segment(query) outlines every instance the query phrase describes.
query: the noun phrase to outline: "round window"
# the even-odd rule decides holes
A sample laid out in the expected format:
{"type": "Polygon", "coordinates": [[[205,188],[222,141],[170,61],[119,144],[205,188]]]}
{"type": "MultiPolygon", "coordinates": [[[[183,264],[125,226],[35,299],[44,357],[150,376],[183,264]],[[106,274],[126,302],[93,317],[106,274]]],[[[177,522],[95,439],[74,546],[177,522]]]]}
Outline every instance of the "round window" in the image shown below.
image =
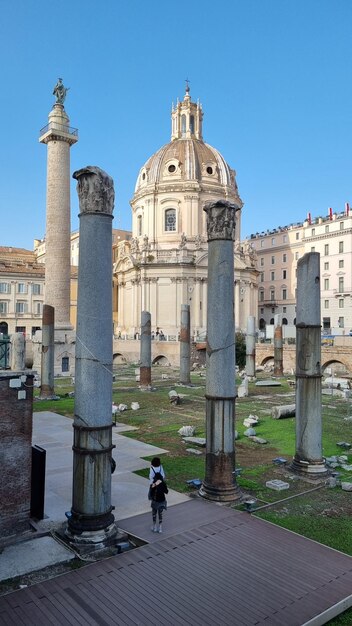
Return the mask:
{"type": "Polygon", "coordinates": [[[170,164],[172,165],[169,165],[168,170],[170,173],[174,173],[176,170],[176,166],[174,164],[170,164]]]}
{"type": "Polygon", "coordinates": [[[206,168],[207,173],[210,175],[214,174],[213,173],[213,168],[209,166],[206,168]]]}

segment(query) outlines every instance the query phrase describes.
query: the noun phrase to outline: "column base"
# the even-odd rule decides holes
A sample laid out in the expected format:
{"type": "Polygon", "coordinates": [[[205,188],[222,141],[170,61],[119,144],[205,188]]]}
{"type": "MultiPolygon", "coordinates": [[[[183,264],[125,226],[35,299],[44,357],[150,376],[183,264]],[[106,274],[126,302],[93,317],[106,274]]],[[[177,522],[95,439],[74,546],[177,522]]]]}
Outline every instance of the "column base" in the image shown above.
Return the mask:
{"type": "Polygon", "coordinates": [[[241,490],[235,482],[232,486],[224,487],[218,487],[209,484],[204,481],[199,491],[199,495],[204,498],[212,501],[219,502],[231,502],[240,501],[242,497],[241,490]]]}
{"type": "Polygon", "coordinates": [[[311,478],[315,478],[323,477],[328,475],[328,471],[325,464],[325,459],[321,459],[316,461],[310,460],[310,461],[302,459],[298,456],[295,456],[289,468],[294,472],[303,475],[308,476],[311,478]]]}
{"type": "Polygon", "coordinates": [[[115,545],[120,536],[122,536],[115,522],[103,530],[91,531],[85,531],[79,534],[74,532],[70,527],[69,522],[65,530],[65,537],[69,544],[74,547],[78,552],[87,553],[98,552],[115,545]]]}

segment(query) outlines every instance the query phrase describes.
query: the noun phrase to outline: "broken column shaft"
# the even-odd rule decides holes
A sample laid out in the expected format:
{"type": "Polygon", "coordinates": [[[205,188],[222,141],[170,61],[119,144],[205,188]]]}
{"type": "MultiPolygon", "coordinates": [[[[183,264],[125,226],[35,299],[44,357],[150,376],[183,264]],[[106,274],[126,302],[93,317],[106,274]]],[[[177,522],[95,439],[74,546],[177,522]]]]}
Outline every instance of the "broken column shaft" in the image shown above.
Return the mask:
{"type": "Polygon", "coordinates": [[[208,279],[206,373],[206,456],[205,478],[200,491],[202,496],[215,501],[233,501],[241,497],[234,478],[235,461],[234,438],[235,399],[235,333],[234,310],[234,246],[236,205],[220,200],[221,201],[207,203],[204,208],[207,215],[208,249],[208,279]]]}
{"type": "Polygon", "coordinates": [[[255,316],[249,316],[247,320],[246,350],[246,376],[253,378],[255,377],[255,316]]]}
{"type": "Polygon", "coordinates": [[[42,341],[41,364],[41,387],[40,394],[41,398],[49,398],[54,396],[54,307],[44,304],[43,308],[42,325],[42,341]]]}
{"type": "Polygon", "coordinates": [[[111,502],[112,423],[112,288],[112,215],[114,199],[113,181],[106,173],[95,167],[89,166],[72,174],[76,178],[80,205],[80,237],[77,316],[75,383],[75,393],[73,461],[73,490],[71,516],[68,522],[68,535],[77,542],[97,544],[105,542],[116,534],[111,502]]]}
{"type": "Polygon", "coordinates": [[[180,340],[180,382],[183,384],[188,385],[191,383],[190,374],[190,305],[184,304],[181,307],[181,317],[180,340]]]}
{"type": "Polygon", "coordinates": [[[140,386],[144,389],[151,389],[151,314],[146,311],[141,311],[141,327],[140,350],[140,386]]]}
{"type": "Polygon", "coordinates": [[[283,376],[283,335],[282,330],[281,315],[277,314],[274,318],[274,376],[283,376]]]}
{"type": "Polygon", "coordinates": [[[322,454],[321,382],[321,322],[320,299],[320,254],[313,252],[304,255],[297,263],[297,306],[296,329],[296,450],[292,465],[294,471],[310,475],[326,475],[325,463],[322,454]]]}

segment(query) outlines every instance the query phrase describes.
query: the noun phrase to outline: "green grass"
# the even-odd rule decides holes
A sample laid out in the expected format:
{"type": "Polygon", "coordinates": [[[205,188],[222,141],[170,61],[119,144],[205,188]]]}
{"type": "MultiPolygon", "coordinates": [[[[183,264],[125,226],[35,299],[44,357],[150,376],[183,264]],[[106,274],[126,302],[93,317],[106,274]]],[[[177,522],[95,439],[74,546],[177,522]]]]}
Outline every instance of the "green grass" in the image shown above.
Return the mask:
{"type": "MultiPolygon", "coordinates": [[[[194,478],[204,478],[205,464],[204,454],[196,456],[186,452],[187,445],[183,442],[178,432],[182,425],[191,425],[195,427],[197,436],[205,437],[205,378],[192,373],[193,388],[181,387],[178,383],[178,369],[158,367],[152,368],[153,392],[142,392],[136,387],[134,365],[119,367],[113,386],[113,402],[126,404],[129,408],[119,416],[118,420],[137,429],[124,434],[128,436],[168,450],[163,459],[170,487],[181,492],[191,492],[185,481],[194,478]],[[168,394],[172,388],[184,396],[180,406],[170,405],[168,394]],[[137,412],[130,409],[131,401],[139,401],[140,408],[137,412]],[[168,379],[161,378],[166,372],[168,379]]],[[[236,428],[240,434],[236,446],[236,463],[244,468],[237,482],[243,491],[263,502],[274,502],[285,496],[303,492],[312,486],[296,479],[283,468],[273,468],[272,459],[276,456],[283,456],[290,461],[295,453],[295,418],[272,420],[271,407],[282,404],[293,404],[295,400],[294,393],[286,380],[282,379],[280,387],[268,388],[249,385],[250,397],[236,400],[236,428]],[[251,414],[257,415],[260,421],[256,429],[257,435],[268,440],[267,446],[259,446],[244,436],[243,419],[251,414]],[[290,483],[290,489],[284,495],[266,488],[265,481],[271,478],[280,478],[290,483]]],[[[352,553],[350,541],[343,537],[348,526],[352,530],[348,515],[344,515],[345,510],[352,511],[350,494],[339,490],[326,489],[318,494],[326,509],[334,509],[334,502],[340,511],[337,517],[315,517],[319,507],[318,497],[309,496],[310,501],[314,503],[312,510],[306,507],[304,496],[291,500],[284,517],[271,509],[260,515],[267,515],[275,522],[331,546],[329,536],[335,535],[335,548],[352,553]],[[301,510],[296,504],[296,500],[302,500],[301,510]]],[[[352,423],[342,421],[350,412],[350,404],[336,397],[323,396],[322,402],[324,454],[328,456],[346,454],[335,442],[341,440],[352,441],[352,423]]],[[[55,383],[55,392],[62,397],[57,401],[35,401],[34,411],[47,410],[74,417],[74,399],[66,398],[65,394],[72,390],[71,379],[58,379],[55,383]]],[[[352,475],[346,473],[343,479],[352,480],[352,475]]],[[[141,470],[139,474],[146,476],[148,472],[141,470]]],[[[352,464],[352,454],[348,454],[352,464]]]]}
{"type": "MultiPolygon", "coordinates": [[[[253,513],[259,517],[344,552],[352,556],[352,509],[351,494],[340,489],[322,489],[308,494],[303,493],[314,486],[296,477],[285,468],[274,467],[271,460],[276,456],[284,456],[290,463],[295,451],[295,418],[272,420],[271,410],[274,405],[291,404],[295,402],[294,391],[283,378],[281,387],[265,388],[249,384],[250,397],[236,400],[236,429],[240,433],[236,446],[236,465],[243,467],[241,475],[237,480],[242,492],[255,497],[259,504],[274,503],[272,507],[253,513]],[[257,415],[260,421],[256,429],[257,435],[266,439],[269,444],[262,446],[254,443],[244,436],[243,419],[251,414],[257,415]],[[289,490],[280,493],[267,489],[264,482],[273,478],[279,478],[289,483],[289,490]],[[293,494],[298,494],[296,498],[277,502],[293,494]]],[[[196,373],[191,374],[194,387],[186,388],[178,385],[178,369],[158,367],[152,369],[153,392],[142,392],[137,388],[135,378],[135,365],[118,367],[113,385],[113,401],[125,404],[130,408],[119,416],[118,420],[137,429],[123,435],[166,449],[167,453],[161,456],[169,487],[183,493],[191,493],[195,491],[186,484],[187,480],[194,478],[204,479],[205,465],[205,455],[196,456],[186,452],[187,445],[183,443],[178,431],[184,425],[195,426],[197,436],[205,437],[205,378],[196,373]],[[180,406],[170,405],[168,394],[172,388],[185,396],[180,406]],[[131,401],[139,401],[140,408],[137,412],[130,409],[131,401]],[[167,373],[168,379],[162,379],[162,373],[167,373]]],[[[323,454],[327,456],[347,454],[352,465],[352,454],[335,445],[339,440],[352,441],[352,424],[342,419],[351,414],[351,404],[334,396],[322,396],[323,454]]],[[[55,390],[61,399],[57,401],[35,401],[34,411],[51,411],[74,417],[74,399],[65,398],[65,394],[72,390],[71,379],[58,379],[55,383],[55,390]]],[[[352,624],[352,609],[328,623],[332,626],[346,626],[352,624]]],[[[352,481],[352,473],[344,472],[343,480],[352,481]]],[[[136,471],[139,475],[147,477],[149,473],[149,469],[136,471]]]]}
{"type": "Polygon", "coordinates": [[[301,514],[281,515],[273,511],[263,510],[265,511],[256,513],[256,516],[304,536],[335,549],[346,553],[352,555],[352,545],[351,522],[350,517],[344,516],[334,518],[334,531],[332,534],[331,519],[320,516],[313,515],[311,510],[307,515],[301,514]]]}

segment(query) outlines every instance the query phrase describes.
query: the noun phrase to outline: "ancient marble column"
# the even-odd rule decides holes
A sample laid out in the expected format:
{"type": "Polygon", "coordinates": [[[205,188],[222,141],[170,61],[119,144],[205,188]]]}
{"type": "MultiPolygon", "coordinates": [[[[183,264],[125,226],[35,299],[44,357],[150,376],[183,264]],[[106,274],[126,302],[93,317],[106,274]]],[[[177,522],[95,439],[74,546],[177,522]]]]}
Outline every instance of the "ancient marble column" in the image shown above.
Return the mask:
{"type": "Polygon", "coordinates": [[[204,209],[207,215],[208,251],[208,291],[207,310],[206,387],[206,457],[205,478],[199,493],[204,497],[216,501],[233,501],[241,497],[234,477],[235,461],[234,419],[235,415],[235,331],[234,308],[234,255],[235,219],[236,211],[239,207],[224,200],[205,204],[204,209]]]}
{"type": "Polygon", "coordinates": [[[181,316],[180,339],[180,382],[183,384],[188,385],[191,383],[190,374],[190,305],[182,304],[181,307],[181,316]]]}
{"type": "Polygon", "coordinates": [[[43,308],[42,325],[42,341],[41,364],[41,387],[40,394],[41,398],[49,398],[55,395],[54,386],[54,309],[52,306],[44,304],[43,308]]]}
{"type": "Polygon", "coordinates": [[[296,452],[291,466],[294,471],[314,477],[326,474],[325,461],[322,454],[321,378],[321,330],[320,289],[320,253],[312,252],[305,254],[297,263],[297,300],[296,323],[296,452]]]}
{"type": "Polygon", "coordinates": [[[151,314],[147,311],[141,311],[141,327],[140,350],[140,387],[145,390],[151,389],[151,314]]]}
{"type": "Polygon", "coordinates": [[[281,319],[281,315],[278,314],[274,316],[274,376],[283,376],[283,336],[281,319]]]}
{"type": "Polygon", "coordinates": [[[70,147],[78,141],[77,129],[71,128],[69,119],[64,107],[64,97],[57,100],[50,113],[48,123],[40,132],[39,141],[47,145],[47,178],[46,211],[45,262],[45,303],[55,308],[55,329],[73,329],[70,320],[70,268],[71,244],[70,240],[71,232],[70,205],[70,147]]]}
{"type": "Polygon", "coordinates": [[[12,371],[20,371],[24,370],[25,366],[25,338],[23,332],[16,332],[11,335],[11,354],[10,365],[12,371]]]}
{"type": "Polygon", "coordinates": [[[114,200],[113,180],[98,167],[88,166],[72,174],[77,183],[80,208],[80,236],[77,313],[75,385],[73,464],[73,490],[71,516],[68,521],[67,535],[77,542],[97,544],[103,544],[116,535],[111,497],[112,425],[112,364],[113,360],[112,341],[112,219],[114,200]]]}
{"type": "Polygon", "coordinates": [[[246,375],[251,378],[255,378],[255,337],[256,339],[255,330],[255,316],[248,316],[247,321],[246,349],[246,375]]]}

